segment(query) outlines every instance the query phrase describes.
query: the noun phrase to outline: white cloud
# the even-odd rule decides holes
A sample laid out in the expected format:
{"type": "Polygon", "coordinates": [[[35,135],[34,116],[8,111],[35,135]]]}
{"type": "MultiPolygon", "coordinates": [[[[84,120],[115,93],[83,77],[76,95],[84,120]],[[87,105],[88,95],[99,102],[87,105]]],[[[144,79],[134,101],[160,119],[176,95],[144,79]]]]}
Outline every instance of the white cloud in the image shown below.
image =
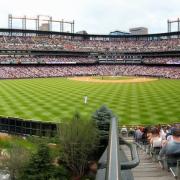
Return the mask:
{"type": "Polygon", "coordinates": [[[7,27],[7,17],[9,13],[11,13],[16,16],[20,15],[35,16],[39,14],[46,15],[51,15],[56,19],[75,20],[75,31],[86,30],[90,33],[108,33],[113,30],[123,30],[128,31],[130,27],[144,26],[149,28],[150,32],[154,33],[159,32],[167,32],[167,19],[175,19],[180,16],[179,10],[180,4],[180,0],[171,0],[171,2],[168,0],[53,0],[49,1],[41,0],[6,0],[0,7],[0,27],[7,27]]]}

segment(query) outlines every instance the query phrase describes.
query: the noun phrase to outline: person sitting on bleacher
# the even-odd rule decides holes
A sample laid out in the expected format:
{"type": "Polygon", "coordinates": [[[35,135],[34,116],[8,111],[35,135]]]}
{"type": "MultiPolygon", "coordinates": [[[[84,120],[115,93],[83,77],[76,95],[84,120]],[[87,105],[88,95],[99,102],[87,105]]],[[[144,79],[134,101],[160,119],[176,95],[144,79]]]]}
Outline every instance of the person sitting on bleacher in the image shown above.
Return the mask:
{"type": "Polygon", "coordinates": [[[167,136],[166,134],[166,138],[167,142],[173,141],[173,137],[172,132],[174,128],[175,127],[171,127],[168,131],[167,136]]]}
{"type": "Polygon", "coordinates": [[[135,139],[135,141],[139,143],[141,142],[142,138],[142,134],[143,134],[140,127],[137,127],[136,131],[135,129],[135,135],[134,133],[135,139]]]}
{"type": "Polygon", "coordinates": [[[152,134],[152,138],[151,136],[150,143],[152,148],[161,148],[162,144],[162,138],[160,137],[159,130],[156,128],[152,128],[151,132],[152,134]]]}
{"type": "Polygon", "coordinates": [[[123,126],[121,129],[121,134],[127,134],[127,130],[126,126],[123,126]]]}
{"type": "Polygon", "coordinates": [[[150,141],[150,153],[155,161],[156,159],[157,161],[157,157],[159,153],[162,146],[162,138],[160,136],[159,129],[155,127],[151,129],[151,133],[152,133],[150,141]]]}
{"type": "Polygon", "coordinates": [[[123,136],[127,136],[127,131],[128,133],[126,126],[123,126],[121,129],[121,133],[123,136]]]}
{"type": "Polygon", "coordinates": [[[173,128],[172,130],[172,134],[173,140],[168,142],[161,150],[159,155],[160,155],[161,158],[163,155],[173,154],[175,154],[179,153],[180,155],[180,129],[178,128],[173,128]]]}
{"type": "Polygon", "coordinates": [[[176,166],[178,158],[179,160],[180,158],[180,128],[179,128],[175,127],[177,128],[172,128],[172,134],[173,140],[171,141],[167,141],[167,143],[161,150],[159,154],[159,157],[162,159],[165,155],[165,157],[167,160],[168,167],[172,166],[176,166]]]}
{"type": "Polygon", "coordinates": [[[128,134],[128,136],[133,136],[134,138],[135,130],[134,128],[130,128],[128,134]]]}
{"type": "Polygon", "coordinates": [[[166,133],[167,135],[166,131],[166,127],[161,127],[160,130],[160,138],[161,136],[162,140],[166,140],[166,133]]]}
{"type": "Polygon", "coordinates": [[[148,140],[148,132],[150,131],[148,127],[146,127],[143,129],[142,140],[143,144],[146,145],[149,143],[148,140]]]}
{"type": "Polygon", "coordinates": [[[167,127],[165,126],[163,127],[161,127],[160,130],[160,136],[162,140],[162,148],[165,144],[166,146],[167,140],[166,136],[167,134],[167,130],[166,132],[167,127]]]}
{"type": "Polygon", "coordinates": [[[167,125],[166,130],[166,140],[168,136],[171,135],[171,127],[172,129],[171,125],[167,125]]]}

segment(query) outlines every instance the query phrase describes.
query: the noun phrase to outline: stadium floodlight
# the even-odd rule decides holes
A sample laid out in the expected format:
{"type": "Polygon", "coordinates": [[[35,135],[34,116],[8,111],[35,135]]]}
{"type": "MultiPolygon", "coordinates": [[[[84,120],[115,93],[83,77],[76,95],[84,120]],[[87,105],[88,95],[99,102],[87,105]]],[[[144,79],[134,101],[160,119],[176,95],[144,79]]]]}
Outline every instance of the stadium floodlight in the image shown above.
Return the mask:
{"type": "Polygon", "coordinates": [[[70,25],[70,32],[73,33],[74,33],[74,27],[75,23],[73,19],[73,21],[64,21],[63,19],[61,20],[55,20],[51,17],[53,16],[45,15],[37,15],[37,17],[33,18],[35,17],[27,17],[26,15],[22,16],[14,16],[11,14],[9,14],[8,17],[8,27],[9,29],[13,29],[13,20],[20,20],[22,22],[22,26],[21,29],[26,30],[27,28],[27,21],[28,21],[32,20],[36,22],[35,23],[36,30],[41,30],[40,26],[42,21],[47,23],[44,23],[44,27],[46,27],[45,30],[49,31],[53,31],[52,25],[54,24],[52,23],[58,23],[60,28],[59,27],[60,32],[65,32],[64,30],[64,26],[66,25],[70,25]]]}
{"type": "Polygon", "coordinates": [[[171,24],[175,24],[173,23],[177,24],[177,31],[180,32],[180,18],[177,18],[177,20],[169,20],[168,18],[167,23],[168,33],[173,32],[170,30],[172,30],[171,26],[173,25],[171,24]]]}

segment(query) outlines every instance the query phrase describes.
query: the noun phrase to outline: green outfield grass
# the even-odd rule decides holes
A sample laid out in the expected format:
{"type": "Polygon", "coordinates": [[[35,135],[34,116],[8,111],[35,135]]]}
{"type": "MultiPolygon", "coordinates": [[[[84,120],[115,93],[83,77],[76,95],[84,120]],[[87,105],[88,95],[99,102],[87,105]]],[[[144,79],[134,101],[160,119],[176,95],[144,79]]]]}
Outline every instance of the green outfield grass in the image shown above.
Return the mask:
{"type": "Polygon", "coordinates": [[[86,118],[91,116],[94,111],[104,104],[111,108],[118,117],[122,124],[150,124],[165,123],[180,122],[180,80],[174,80],[162,79],[157,81],[142,83],[132,83],[124,84],[110,83],[112,84],[104,83],[83,82],[71,80],[64,78],[45,78],[43,79],[6,80],[0,80],[0,115],[4,116],[21,117],[19,118],[38,120],[58,122],[63,119],[69,119],[76,110],[80,111],[81,115],[86,118]],[[88,104],[84,105],[83,98],[86,94],[88,97],[88,104]]]}

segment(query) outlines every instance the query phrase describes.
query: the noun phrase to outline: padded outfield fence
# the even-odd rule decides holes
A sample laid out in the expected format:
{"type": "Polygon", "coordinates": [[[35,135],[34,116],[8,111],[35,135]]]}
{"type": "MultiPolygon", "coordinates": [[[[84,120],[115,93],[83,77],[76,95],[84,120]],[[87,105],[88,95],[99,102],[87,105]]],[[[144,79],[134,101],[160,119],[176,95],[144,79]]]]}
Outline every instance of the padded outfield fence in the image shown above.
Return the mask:
{"type": "MultiPolygon", "coordinates": [[[[22,119],[18,118],[10,117],[1,117],[0,115],[0,132],[1,132],[12,134],[23,135],[27,135],[46,136],[55,136],[57,132],[57,124],[55,123],[41,121],[29,120],[22,119]]],[[[129,128],[134,128],[140,126],[151,126],[153,125],[142,124],[140,125],[126,125],[127,130],[131,129],[129,128]]],[[[119,130],[120,129],[123,127],[120,123],[118,126],[119,130]]],[[[168,124],[159,124],[162,126],[166,126],[168,124]]],[[[178,123],[172,123],[175,124],[180,124],[178,123]]]]}
{"type": "Polygon", "coordinates": [[[3,132],[11,134],[28,135],[45,136],[55,136],[55,135],[57,131],[57,125],[53,123],[47,122],[37,121],[25,120],[17,118],[9,117],[0,117],[0,132],[3,132]]]}

